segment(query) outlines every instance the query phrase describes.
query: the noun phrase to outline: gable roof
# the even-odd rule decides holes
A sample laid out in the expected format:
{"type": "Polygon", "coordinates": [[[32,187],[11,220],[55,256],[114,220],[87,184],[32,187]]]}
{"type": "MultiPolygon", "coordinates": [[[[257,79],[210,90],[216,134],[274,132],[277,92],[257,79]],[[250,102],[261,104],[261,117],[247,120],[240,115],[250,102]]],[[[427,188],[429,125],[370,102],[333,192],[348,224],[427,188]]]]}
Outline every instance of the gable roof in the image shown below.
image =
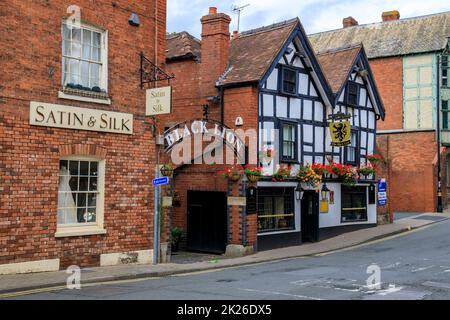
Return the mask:
{"type": "Polygon", "coordinates": [[[367,53],[368,58],[374,58],[414,54],[443,50],[447,43],[447,37],[450,37],[450,12],[442,13],[418,17],[389,21],[356,26],[309,35],[309,38],[313,46],[316,51],[322,51],[362,43],[367,53]]]}
{"type": "Polygon", "coordinates": [[[236,38],[232,40],[230,45],[229,68],[219,80],[219,85],[228,85],[236,83],[251,82],[257,82],[262,78],[288,39],[292,32],[299,23],[299,20],[296,18],[291,20],[269,26],[243,32],[236,38]]]}
{"type": "Polygon", "coordinates": [[[175,33],[167,35],[166,38],[167,42],[166,43],[167,47],[166,54],[166,60],[188,59],[192,59],[199,60],[201,57],[201,44],[200,40],[191,35],[187,32],[183,31],[184,32],[175,33]]]}
{"type": "Polygon", "coordinates": [[[328,83],[332,90],[333,94],[339,93],[342,87],[347,81],[352,68],[362,48],[362,45],[355,46],[333,50],[328,51],[316,54],[318,61],[322,68],[325,77],[328,83]]]}

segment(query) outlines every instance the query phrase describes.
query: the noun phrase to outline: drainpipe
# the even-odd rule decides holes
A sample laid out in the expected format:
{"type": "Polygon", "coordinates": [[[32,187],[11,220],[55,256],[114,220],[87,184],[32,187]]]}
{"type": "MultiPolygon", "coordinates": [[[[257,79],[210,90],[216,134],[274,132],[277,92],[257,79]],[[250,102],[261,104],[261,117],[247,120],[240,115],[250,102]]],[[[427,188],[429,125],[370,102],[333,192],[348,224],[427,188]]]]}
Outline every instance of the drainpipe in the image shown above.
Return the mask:
{"type": "Polygon", "coordinates": [[[437,194],[438,198],[437,205],[437,212],[442,214],[443,210],[442,196],[441,175],[441,157],[440,153],[441,145],[441,132],[440,128],[441,126],[440,122],[441,117],[440,112],[441,114],[440,103],[440,74],[441,58],[441,54],[438,54],[437,57],[437,130],[437,167],[438,165],[437,172],[437,177],[438,183],[437,194]]]}
{"type": "Polygon", "coordinates": [[[224,90],[222,85],[219,90],[220,98],[221,115],[221,123],[224,124],[224,90]]]}

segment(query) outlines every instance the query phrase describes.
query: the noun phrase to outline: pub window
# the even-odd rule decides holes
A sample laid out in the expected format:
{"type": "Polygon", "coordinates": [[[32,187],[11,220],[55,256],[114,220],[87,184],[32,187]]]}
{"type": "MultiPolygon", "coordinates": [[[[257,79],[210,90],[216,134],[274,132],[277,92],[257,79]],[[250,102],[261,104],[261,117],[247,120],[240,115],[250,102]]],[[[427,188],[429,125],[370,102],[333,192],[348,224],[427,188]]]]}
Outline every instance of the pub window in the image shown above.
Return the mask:
{"type": "Polygon", "coordinates": [[[295,230],[295,217],[294,194],[294,188],[258,188],[258,233],[277,232],[295,230]]]}
{"type": "Polygon", "coordinates": [[[366,187],[358,186],[346,187],[348,186],[342,186],[341,192],[342,192],[341,198],[342,202],[341,222],[345,223],[350,222],[354,222],[367,221],[367,202],[366,187]]]}
{"type": "Polygon", "coordinates": [[[358,86],[355,82],[349,81],[347,87],[347,104],[350,105],[354,106],[358,106],[358,86]]]}
{"type": "Polygon", "coordinates": [[[449,73],[449,68],[448,57],[447,55],[443,55],[442,58],[442,80],[441,80],[443,88],[444,87],[449,87],[448,77],[449,73]]]}
{"type": "Polygon", "coordinates": [[[281,121],[281,161],[288,162],[292,161],[296,161],[297,140],[296,138],[297,128],[297,124],[290,122],[285,122],[281,121]]]}
{"type": "Polygon", "coordinates": [[[351,135],[351,144],[345,147],[344,156],[344,162],[347,164],[356,165],[358,161],[357,160],[359,149],[358,133],[356,132],[352,132],[351,135]]]}
{"type": "Polygon", "coordinates": [[[60,160],[59,169],[58,203],[57,210],[57,221],[58,227],[90,227],[101,226],[103,220],[102,211],[103,205],[102,201],[103,197],[104,172],[103,163],[105,162],[87,158],[69,158],[60,160]]]}
{"type": "Polygon", "coordinates": [[[449,112],[450,110],[448,108],[448,100],[443,100],[441,101],[443,120],[442,127],[444,130],[448,130],[449,128],[449,112]]]}
{"type": "Polygon", "coordinates": [[[290,94],[295,94],[297,93],[298,81],[297,71],[286,67],[282,67],[281,70],[282,78],[281,76],[282,82],[281,80],[282,88],[282,92],[290,94]]]}
{"type": "Polygon", "coordinates": [[[62,84],[64,89],[75,89],[97,93],[107,92],[107,72],[106,31],[82,24],[78,26],[72,25],[65,22],[62,25],[62,84]]]}

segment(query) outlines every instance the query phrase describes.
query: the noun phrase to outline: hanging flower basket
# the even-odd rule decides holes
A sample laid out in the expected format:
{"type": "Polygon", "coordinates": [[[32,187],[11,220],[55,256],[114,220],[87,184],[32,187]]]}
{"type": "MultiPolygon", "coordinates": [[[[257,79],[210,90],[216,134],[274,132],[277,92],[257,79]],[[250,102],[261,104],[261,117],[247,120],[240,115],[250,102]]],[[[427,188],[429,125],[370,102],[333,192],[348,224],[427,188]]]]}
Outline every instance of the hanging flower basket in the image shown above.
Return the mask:
{"type": "Polygon", "coordinates": [[[290,177],[291,175],[291,167],[286,165],[282,165],[279,165],[277,171],[273,174],[272,179],[274,181],[284,181],[290,177]]]}
{"type": "Polygon", "coordinates": [[[375,175],[376,173],[376,171],[373,165],[369,164],[368,165],[362,166],[361,167],[357,169],[358,174],[362,175],[367,178],[367,177],[371,175],[375,175]]]}
{"type": "Polygon", "coordinates": [[[223,171],[220,171],[219,174],[226,179],[227,179],[232,182],[238,182],[241,177],[243,171],[241,166],[239,165],[233,165],[223,171]]]}
{"type": "Polygon", "coordinates": [[[318,173],[314,170],[314,166],[318,167],[318,165],[309,165],[309,164],[305,166],[301,166],[298,172],[296,177],[299,182],[315,188],[322,182],[322,175],[318,173]]]}
{"type": "Polygon", "coordinates": [[[174,169],[172,165],[173,164],[168,163],[163,165],[160,170],[161,174],[166,177],[171,177],[173,174],[174,169]]]}
{"type": "Polygon", "coordinates": [[[244,172],[251,183],[256,183],[260,178],[262,174],[262,167],[254,166],[247,165],[244,170],[244,172]]]}

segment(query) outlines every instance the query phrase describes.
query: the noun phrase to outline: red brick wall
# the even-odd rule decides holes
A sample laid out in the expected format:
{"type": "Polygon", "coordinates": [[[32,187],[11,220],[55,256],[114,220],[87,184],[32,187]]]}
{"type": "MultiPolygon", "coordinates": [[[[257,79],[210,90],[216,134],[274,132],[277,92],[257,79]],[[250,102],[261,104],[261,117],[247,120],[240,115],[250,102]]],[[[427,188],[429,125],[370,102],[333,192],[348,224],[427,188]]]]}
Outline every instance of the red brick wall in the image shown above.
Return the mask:
{"type": "Polygon", "coordinates": [[[402,57],[390,57],[388,58],[370,59],[370,65],[376,81],[377,87],[382,98],[386,113],[385,121],[377,121],[377,130],[382,130],[403,129],[403,72],[402,57]]]}
{"type": "Polygon", "coordinates": [[[153,59],[155,34],[154,5],[158,2],[158,54],[160,62],[164,62],[165,50],[165,0],[127,1],[102,2],[86,0],[22,1],[5,0],[0,3],[2,42],[0,53],[2,68],[0,75],[0,264],[46,259],[61,258],[61,268],[74,263],[83,266],[99,265],[99,254],[137,250],[144,250],[150,248],[153,220],[151,213],[153,209],[151,181],[154,167],[154,140],[151,133],[151,123],[144,117],[145,107],[145,92],[139,88],[139,52],[143,51],[148,58],[153,59]],[[101,105],[68,100],[58,99],[61,77],[61,19],[67,16],[66,8],[73,4],[80,6],[82,20],[109,30],[109,73],[109,91],[112,101],[112,105],[101,105]],[[86,145],[91,146],[82,153],[89,154],[101,151],[106,161],[104,226],[107,231],[107,235],[55,238],[57,211],[59,157],[66,153],[65,146],[73,146],[78,154],[86,145]],[[29,126],[29,109],[30,101],[36,101],[82,107],[134,113],[134,135],[125,135],[29,126]],[[128,21],[131,11],[137,12],[142,24],[137,28],[129,25],[128,21]],[[54,69],[54,75],[50,76],[48,72],[50,67],[54,69]]]}
{"type": "MultiPolygon", "coordinates": [[[[386,161],[386,165],[382,168],[379,177],[387,177],[388,187],[388,201],[391,213],[400,211],[423,212],[434,212],[436,209],[437,198],[436,197],[436,186],[437,182],[435,172],[436,168],[434,164],[435,158],[435,152],[431,152],[436,149],[435,132],[411,132],[407,133],[383,135],[377,136],[377,146],[380,153],[386,161]]],[[[445,170],[442,175],[445,177],[445,170]]]]}

